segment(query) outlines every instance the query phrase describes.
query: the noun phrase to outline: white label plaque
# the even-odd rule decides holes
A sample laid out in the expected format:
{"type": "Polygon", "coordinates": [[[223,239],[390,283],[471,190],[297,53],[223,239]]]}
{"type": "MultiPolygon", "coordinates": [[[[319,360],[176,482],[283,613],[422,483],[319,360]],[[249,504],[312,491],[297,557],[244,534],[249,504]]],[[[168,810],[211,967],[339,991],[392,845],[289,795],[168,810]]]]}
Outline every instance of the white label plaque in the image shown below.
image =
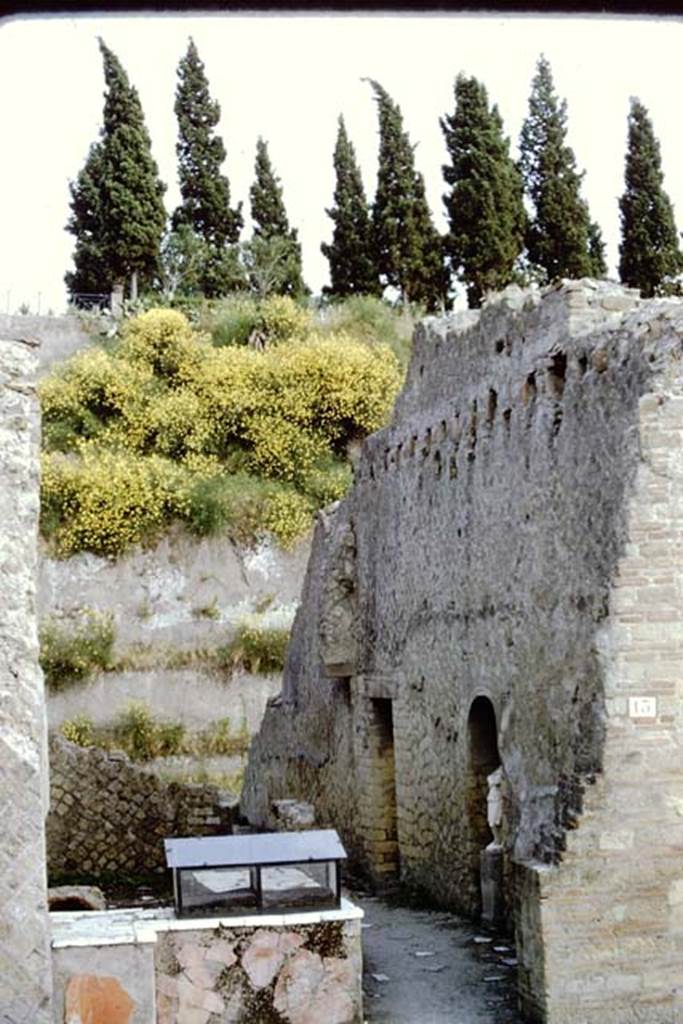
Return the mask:
{"type": "Polygon", "coordinates": [[[657,714],[657,702],[655,697],[629,697],[629,717],[634,718],[655,718],[657,714]]]}

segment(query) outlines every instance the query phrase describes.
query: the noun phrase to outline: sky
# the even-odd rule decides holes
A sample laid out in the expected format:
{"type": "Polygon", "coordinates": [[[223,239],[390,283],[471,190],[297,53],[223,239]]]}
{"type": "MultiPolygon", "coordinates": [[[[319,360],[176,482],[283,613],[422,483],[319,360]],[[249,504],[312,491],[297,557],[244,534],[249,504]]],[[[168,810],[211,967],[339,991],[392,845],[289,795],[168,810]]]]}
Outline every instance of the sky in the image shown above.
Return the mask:
{"type": "Polygon", "coordinates": [[[248,190],[253,180],[257,136],[267,140],[272,163],[281,180],[288,215],[302,242],[305,280],[316,294],[328,280],[328,266],[319,244],[331,238],[332,221],[326,215],[334,190],[333,152],[339,114],[343,114],[359,160],[368,197],[374,195],[378,144],[376,106],[364,77],[377,79],[401,107],[437,227],[445,231],[442,166],[447,157],[438,118],[454,111],[453,85],[458,72],[478,77],[498,105],[515,155],[536,62],[542,52],[551,62],[557,93],[568,103],[568,140],[584,173],[583,193],[605,236],[610,274],[616,275],[619,238],[618,196],[622,193],[629,96],[637,95],[649,110],[662,151],[665,186],[674,204],[679,229],[683,229],[683,146],[678,99],[683,93],[683,18],[557,15],[543,18],[532,15],[397,14],[199,14],[19,17],[0,20],[0,136],[3,146],[0,198],[0,313],[15,312],[23,302],[34,312],[63,312],[67,300],[62,278],[69,267],[75,239],[63,229],[69,215],[69,180],[75,179],[101,127],[104,85],[98,35],[115,51],[139,93],[170,212],[177,203],[175,94],[177,65],[192,35],[206,69],[211,95],[221,103],[220,133],[228,150],[224,170],[230,180],[232,203],[243,200],[246,224],[241,239],[250,237],[248,190]]]}

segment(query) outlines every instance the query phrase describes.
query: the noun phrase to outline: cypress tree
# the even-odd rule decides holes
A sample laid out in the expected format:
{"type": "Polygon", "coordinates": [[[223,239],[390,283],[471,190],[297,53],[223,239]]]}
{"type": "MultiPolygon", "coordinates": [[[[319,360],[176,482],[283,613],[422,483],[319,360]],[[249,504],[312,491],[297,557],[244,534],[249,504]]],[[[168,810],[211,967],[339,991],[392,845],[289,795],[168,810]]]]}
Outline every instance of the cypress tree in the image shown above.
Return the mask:
{"type": "Polygon", "coordinates": [[[565,276],[577,278],[592,275],[596,265],[590,253],[591,223],[587,204],[580,195],[583,174],[577,171],[574,153],[566,143],[567,108],[564,100],[560,101],[555,93],[550,65],[542,55],[538,62],[529,101],[529,114],[523,125],[520,140],[520,165],[526,192],[534,207],[534,215],[528,226],[526,241],[529,260],[543,270],[547,279],[551,281],[565,276]]]}
{"type": "Polygon", "coordinates": [[[589,225],[588,234],[588,248],[591,265],[591,276],[595,278],[604,278],[607,274],[608,270],[605,258],[605,245],[599,225],[592,220],[589,225]]]}
{"type": "Polygon", "coordinates": [[[478,307],[486,291],[501,289],[513,279],[515,263],[523,248],[526,223],[521,176],[509,154],[509,140],[504,137],[502,120],[495,105],[489,110],[486,88],[475,79],[459,75],[455,83],[455,111],[440,120],[451,162],[442,168],[444,177],[451,190],[443,197],[451,228],[445,244],[453,274],[466,284],[469,307],[478,307]]]}
{"type": "Polygon", "coordinates": [[[325,211],[334,223],[333,240],[331,244],[323,243],[320,250],[330,263],[330,286],[324,288],[325,293],[338,297],[359,294],[380,294],[379,280],[372,253],[372,227],[361,175],[357,162],[354,148],[348,137],[342,115],[340,116],[334,155],[334,166],[336,177],[333,207],[325,211]]]}
{"type": "Polygon", "coordinates": [[[237,243],[243,223],[240,203],[235,210],[230,207],[230,187],[228,178],[219,172],[226,156],[224,143],[214,130],[220,118],[220,105],[210,97],[207,78],[194,41],[190,38],[186,55],[179,62],[175,106],[179,135],[176,149],[179,165],[179,180],[182,202],[173,215],[173,228],[177,229],[184,225],[190,228],[207,244],[207,259],[205,268],[200,274],[199,283],[206,295],[211,296],[224,292],[229,285],[222,272],[226,261],[226,248],[237,243]]]}
{"type": "Polygon", "coordinates": [[[413,148],[403,126],[402,115],[399,107],[379,83],[368,79],[378,104],[380,142],[377,187],[372,213],[376,262],[382,285],[397,287],[403,300],[423,303],[430,312],[447,302],[449,276],[444,261],[442,240],[435,228],[426,199],[423,178],[415,171],[413,148]]]}
{"type": "Polygon", "coordinates": [[[106,86],[102,129],[99,141],[91,146],[87,160],[75,183],[71,183],[71,215],[66,228],[76,236],[75,271],[65,274],[65,280],[72,295],[84,291],[109,292],[114,284],[130,278],[130,294],[136,298],[139,275],[145,283],[151,283],[159,268],[159,247],[166,219],[162,198],[165,187],[159,180],[138,95],[117,58],[99,38],[106,86]]]}
{"type": "Polygon", "coordinates": [[[71,301],[83,306],[96,305],[95,295],[105,295],[110,292],[112,281],[102,249],[101,205],[100,196],[102,185],[102,148],[100,143],[92,143],[86,162],[79,174],[77,180],[69,184],[71,198],[70,203],[71,215],[65,228],[77,237],[73,260],[75,269],[66,273],[65,280],[71,301]]]}
{"type": "Polygon", "coordinates": [[[671,202],[663,187],[660,147],[646,109],[637,98],[632,98],[628,122],[628,139],[625,166],[625,191],[619,202],[622,237],[619,269],[621,280],[629,286],[639,288],[644,298],[677,290],[672,279],[683,271],[683,261],[671,202]]]}
{"type": "Polygon", "coordinates": [[[268,264],[276,261],[282,270],[276,277],[271,290],[297,297],[309,291],[303,281],[301,249],[296,229],[290,227],[284,204],[281,184],[272,166],[265,141],[258,138],[255,168],[255,180],[250,190],[251,214],[254,227],[254,239],[249,248],[250,257],[258,263],[268,264]]]}
{"type": "Polygon", "coordinates": [[[138,277],[149,283],[158,271],[160,243],[166,220],[166,214],[162,199],[165,187],[159,179],[157,166],[151,154],[151,145],[137,91],[130,85],[127,75],[113,52],[99,39],[99,45],[103,58],[106,87],[102,136],[102,175],[101,206],[102,242],[106,260],[113,281],[131,278],[131,296],[136,298],[138,277]]]}

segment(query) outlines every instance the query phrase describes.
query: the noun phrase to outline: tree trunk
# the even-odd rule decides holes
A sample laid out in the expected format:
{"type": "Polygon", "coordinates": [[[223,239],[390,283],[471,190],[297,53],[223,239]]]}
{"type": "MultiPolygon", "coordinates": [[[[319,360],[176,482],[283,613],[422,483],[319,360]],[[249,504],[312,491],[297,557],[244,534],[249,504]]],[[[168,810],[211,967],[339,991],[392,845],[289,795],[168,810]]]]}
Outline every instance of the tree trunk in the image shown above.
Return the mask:
{"type": "Polygon", "coordinates": [[[133,271],[131,274],[130,285],[130,298],[131,302],[135,302],[138,297],[138,280],[137,271],[133,271]]]}

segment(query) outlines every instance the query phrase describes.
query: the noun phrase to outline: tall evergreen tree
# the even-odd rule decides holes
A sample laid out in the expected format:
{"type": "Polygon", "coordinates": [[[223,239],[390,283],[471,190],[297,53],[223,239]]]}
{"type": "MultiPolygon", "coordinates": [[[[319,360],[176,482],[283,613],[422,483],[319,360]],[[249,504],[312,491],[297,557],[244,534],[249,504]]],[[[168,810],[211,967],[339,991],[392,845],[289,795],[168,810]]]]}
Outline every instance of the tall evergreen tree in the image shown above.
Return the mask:
{"type": "Polygon", "coordinates": [[[151,152],[151,145],[137,91],[129,82],[127,75],[115,55],[100,38],[99,43],[103,59],[106,88],[102,137],[103,186],[102,193],[102,220],[106,260],[114,279],[131,279],[131,296],[136,296],[138,277],[149,282],[158,270],[160,243],[166,221],[166,213],[162,199],[165,189],[158,176],[158,169],[151,152]]]}
{"type": "Polygon", "coordinates": [[[504,137],[502,120],[495,104],[490,110],[485,87],[475,79],[459,75],[455,83],[455,113],[440,120],[451,162],[442,168],[445,181],[451,188],[444,198],[451,228],[445,244],[454,276],[466,283],[469,307],[478,307],[486,291],[501,289],[513,279],[515,263],[523,248],[526,223],[521,176],[509,154],[509,140],[504,137]]]}
{"type": "Polygon", "coordinates": [[[377,81],[368,80],[374,92],[378,106],[380,142],[377,187],[372,213],[377,267],[382,285],[397,287],[404,301],[422,302],[430,311],[447,301],[449,277],[444,261],[443,242],[434,225],[426,199],[423,177],[415,171],[413,148],[403,126],[401,110],[377,81]]]}
{"type": "Polygon", "coordinates": [[[591,229],[591,223],[587,204],[580,194],[583,173],[577,172],[575,155],[566,142],[567,118],[566,100],[559,101],[555,91],[549,62],[541,55],[532,84],[528,116],[523,124],[520,141],[520,165],[526,192],[534,207],[534,214],[529,223],[526,241],[529,260],[543,270],[547,279],[589,276],[596,270],[595,253],[591,258],[590,245],[591,232],[595,237],[595,228],[591,229]]]}
{"type": "Polygon", "coordinates": [[[373,260],[372,243],[372,226],[361,175],[356,159],[354,147],[348,137],[343,117],[340,115],[334,155],[334,166],[336,177],[336,185],[334,195],[334,206],[326,211],[334,223],[333,239],[331,244],[323,243],[320,249],[329,262],[331,284],[323,290],[333,296],[342,297],[357,294],[379,294],[380,290],[378,274],[373,260]]]}
{"type": "Polygon", "coordinates": [[[66,229],[77,237],[73,260],[75,269],[66,273],[65,280],[71,299],[80,305],[87,306],[97,303],[96,296],[109,294],[113,282],[102,250],[101,200],[102,178],[102,145],[98,142],[91,145],[85,164],[79,173],[77,180],[69,184],[71,197],[70,204],[71,213],[66,229]]]}
{"type": "Polygon", "coordinates": [[[271,164],[266,142],[258,137],[255,167],[255,180],[250,190],[251,214],[254,227],[254,239],[249,248],[249,253],[259,262],[271,262],[276,259],[284,271],[273,289],[279,293],[295,296],[304,294],[308,291],[303,281],[301,249],[296,229],[290,227],[284,204],[281,184],[271,164]]]}
{"type": "Polygon", "coordinates": [[[639,288],[644,298],[676,290],[672,279],[683,271],[683,260],[671,202],[663,187],[660,147],[646,109],[637,98],[632,98],[628,122],[628,140],[625,167],[625,191],[619,202],[622,237],[619,269],[621,280],[629,286],[639,288]]]}
{"type": "Polygon", "coordinates": [[[595,278],[602,278],[606,277],[608,270],[605,257],[605,244],[603,239],[601,230],[597,222],[591,221],[589,225],[588,234],[588,249],[591,266],[591,276],[595,278]]]}
{"type": "Polygon", "coordinates": [[[230,283],[222,274],[226,261],[226,248],[237,243],[243,223],[240,203],[235,210],[230,207],[230,187],[228,178],[220,172],[227,153],[222,140],[214,131],[220,119],[220,105],[210,97],[207,78],[194,41],[190,38],[186,55],[179,62],[175,106],[179,135],[176,148],[179,164],[179,180],[182,202],[173,215],[173,228],[177,231],[183,224],[193,230],[207,246],[207,264],[200,274],[199,282],[205,294],[212,296],[226,290],[230,283]]]}
{"type": "Polygon", "coordinates": [[[136,297],[139,278],[150,284],[158,270],[160,243],[166,219],[162,198],[165,188],[159,179],[138,95],[117,58],[100,38],[99,44],[103,59],[106,91],[100,141],[91,148],[86,164],[76,183],[72,186],[71,217],[66,228],[76,235],[75,272],[66,276],[69,288],[85,280],[95,280],[108,292],[114,283],[130,280],[130,295],[136,297]]]}

